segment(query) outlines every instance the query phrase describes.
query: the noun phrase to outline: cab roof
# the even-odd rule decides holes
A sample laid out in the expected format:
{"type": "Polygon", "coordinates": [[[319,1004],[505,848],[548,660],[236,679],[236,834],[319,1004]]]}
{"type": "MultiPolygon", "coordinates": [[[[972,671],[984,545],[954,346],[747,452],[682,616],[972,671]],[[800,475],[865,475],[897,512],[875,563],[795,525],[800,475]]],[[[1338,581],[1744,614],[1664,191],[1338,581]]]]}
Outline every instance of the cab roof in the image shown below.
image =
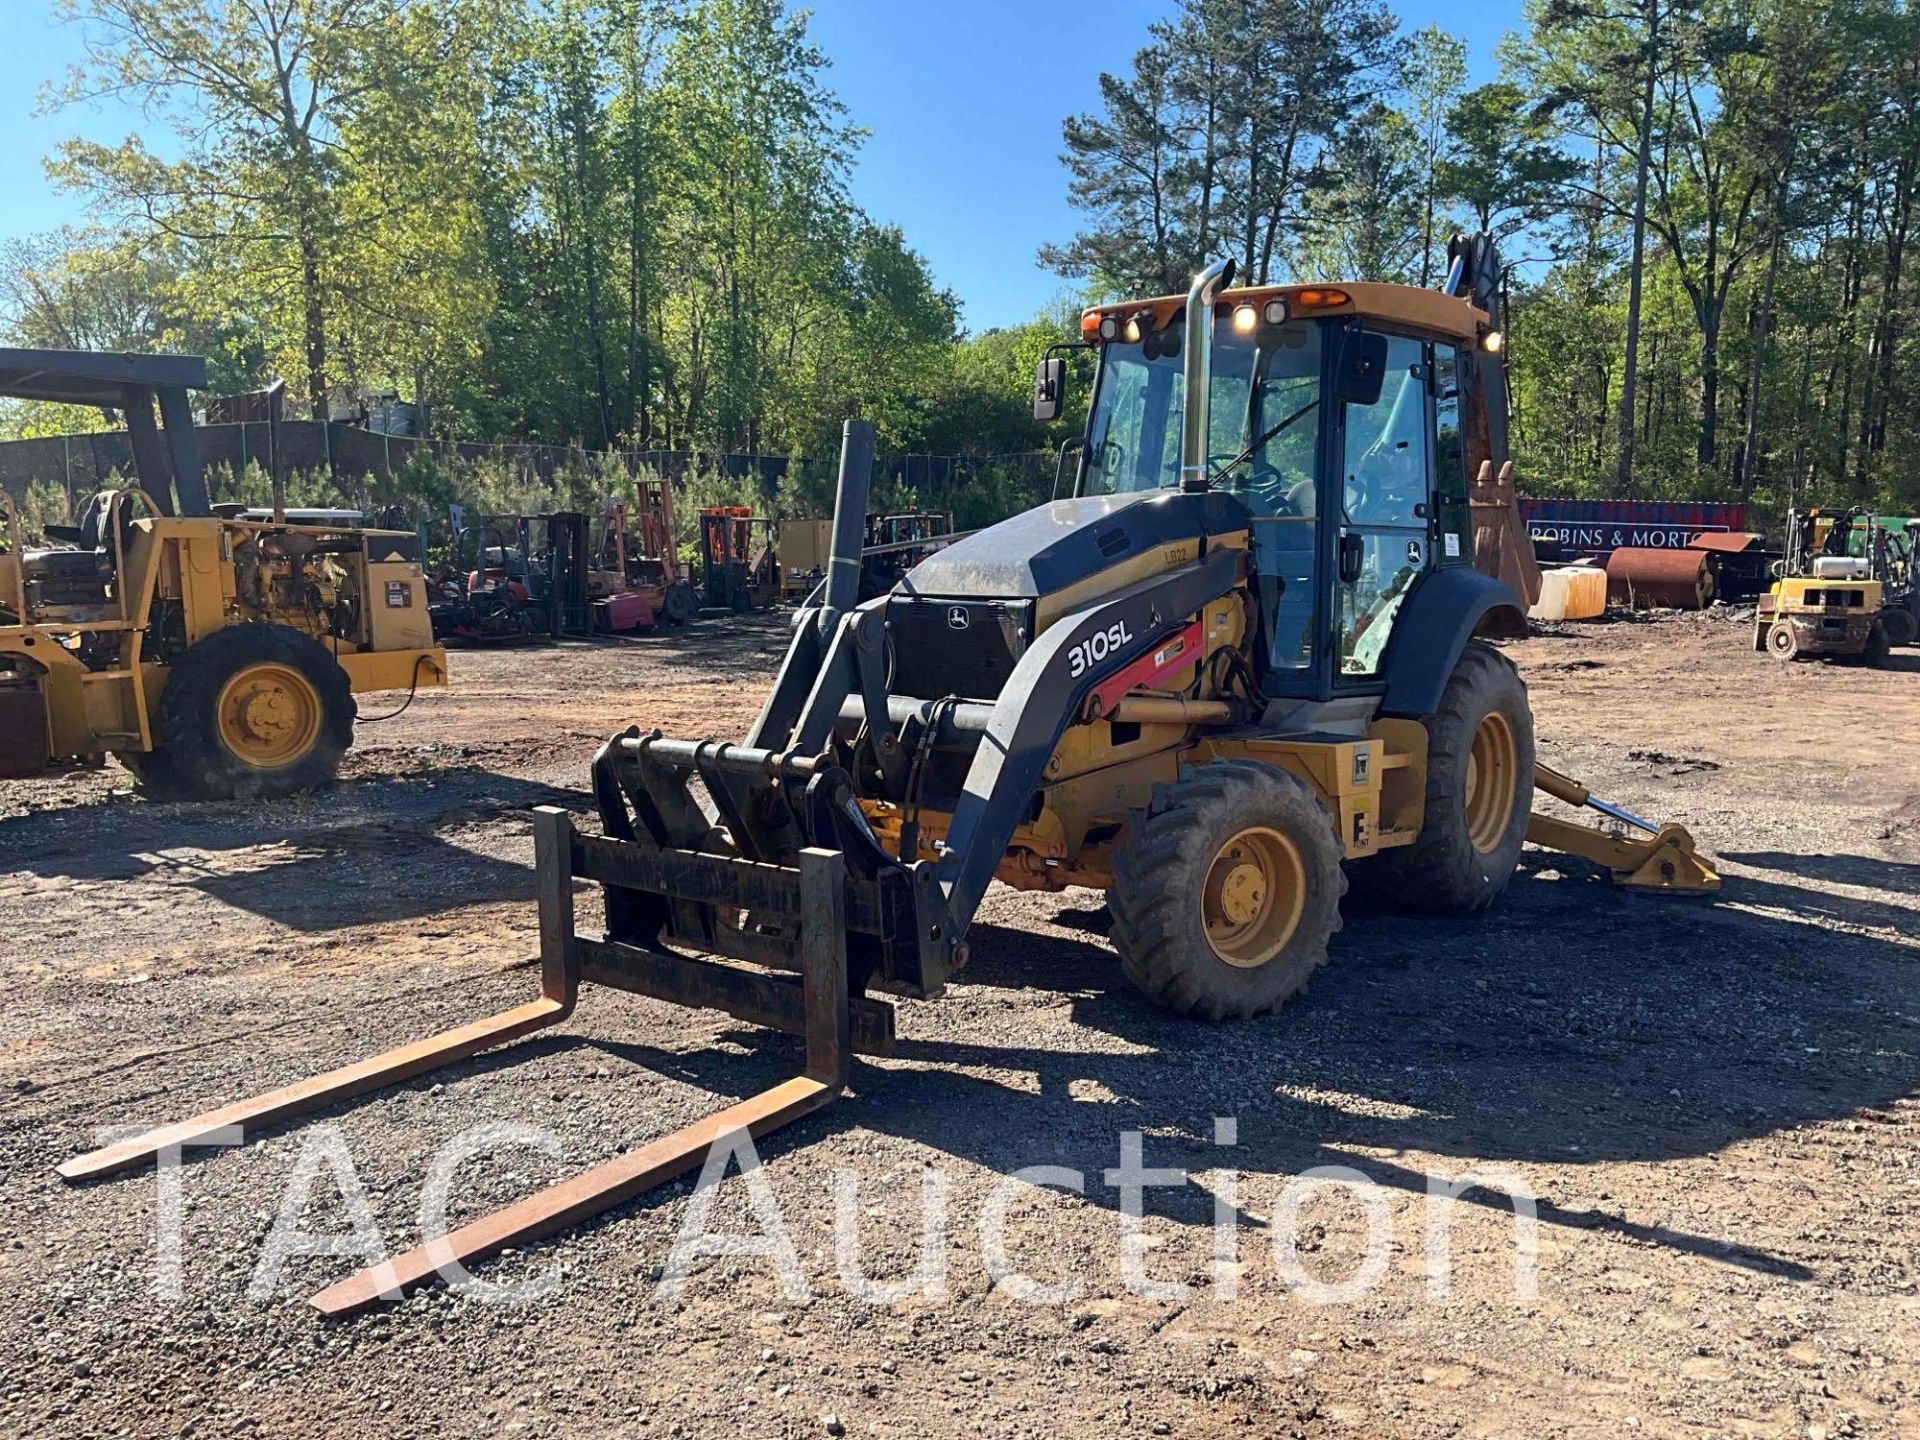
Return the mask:
{"type": "MultiPolygon", "coordinates": [[[[1298,284],[1239,288],[1221,292],[1215,303],[1215,315],[1229,314],[1247,304],[1262,312],[1270,300],[1284,299],[1292,319],[1349,314],[1452,337],[1472,347],[1492,328],[1490,317],[1467,299],[1420,287],[1370,282],[1313,282],[1298,284]]],[[[1083,338],[1096,339],[1101,320],[1111,315],[1123,322],[1150,311],[1153,329],[1163,328],[1184,310],[1185,296],[1168,296],[1151,299],[1116,302],[1086,309],[1080,322],[1083,338]]]]}

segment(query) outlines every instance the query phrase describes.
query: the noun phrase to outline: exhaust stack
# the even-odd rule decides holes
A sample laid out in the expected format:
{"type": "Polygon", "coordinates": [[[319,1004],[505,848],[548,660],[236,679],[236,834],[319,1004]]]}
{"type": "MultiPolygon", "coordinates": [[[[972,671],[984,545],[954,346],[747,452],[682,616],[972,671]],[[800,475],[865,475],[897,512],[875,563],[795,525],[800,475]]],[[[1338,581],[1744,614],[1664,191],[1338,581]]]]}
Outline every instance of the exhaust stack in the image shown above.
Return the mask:
{"type": "Polygon", "coordinates": [[[1210,426],[1210,383],[1214,304],[1219,292],[1230,285],[1235,273],[1235,262],[1230,259],[1215,262],[1194,278],[1185,306],[1185,339],[1184,400],[1181,453],[1181,490],[1202,492],[1210,488],[1208,441],[1210,426]]]}
{"type": "Polygon", "coordinates": [[[877,428],[872,421],[851,418],[844,423],[843,442],[824,595],[818,623],[822,637],[832,635],[840,616],[857,605],[877,428]]]}

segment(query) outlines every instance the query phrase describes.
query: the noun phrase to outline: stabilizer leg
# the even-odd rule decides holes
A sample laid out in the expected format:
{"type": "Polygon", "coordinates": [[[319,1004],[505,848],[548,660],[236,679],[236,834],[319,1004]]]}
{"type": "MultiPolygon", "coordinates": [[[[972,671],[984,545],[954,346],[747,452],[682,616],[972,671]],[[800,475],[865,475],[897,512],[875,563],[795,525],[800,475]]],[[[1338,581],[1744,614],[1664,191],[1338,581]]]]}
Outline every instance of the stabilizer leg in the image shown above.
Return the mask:
{"type": "Polygon", "coordinates": [[[1598,798],[1576,781],[1544,765],[1536,765],[1535,787],[1572,806],[1593,809],[1628,827],[1645,832],[1647,838],[1611,834],[1539,812],[1531,816],[1526,839],[1532,844],[1584,857],[1607,867],[1614,882],[1626,887],[1675,894],[1710,894],[1721,889],[1721,877],[1708,861],[1697,853],[1693,838],[1685,828],[1676,824],[1657,826],[1598,798]]]}

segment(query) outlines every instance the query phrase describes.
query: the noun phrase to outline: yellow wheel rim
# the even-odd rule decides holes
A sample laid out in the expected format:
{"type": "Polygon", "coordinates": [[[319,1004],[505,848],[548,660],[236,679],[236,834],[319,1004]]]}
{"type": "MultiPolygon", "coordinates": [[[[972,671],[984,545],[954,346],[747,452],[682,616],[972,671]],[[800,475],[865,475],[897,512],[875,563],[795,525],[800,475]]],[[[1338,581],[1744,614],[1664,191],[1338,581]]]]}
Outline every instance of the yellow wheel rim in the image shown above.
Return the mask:
{"type": "Polygon", "coordinates": [[[297,763],[313,749],[321,729],[322,700],[310,681],[296,669],[276,664],[257,664],[237,672],[222,689],[217,706],[219,733],[226,748],[245,763],[259,769],[279,769],[297,763]]]}
{"type": "Polygon", "coordinates": [[[1469,752],[1465,790],[1465,810],[1469,839],[1479,853],[1491,853],[1501,847],[1514,811],[1518,782],[1517,747],[1511,727],[1505,716],[1493,711],[1483,718],[1475,732],[1469,752]]]}
{"type": "Polygon", "coordinates": [[[1252,826],[1234,835],[1220,848],[1209,867],[1202,895],[1202,916],[1208,942],[1218,959],[1237,968],[1252,969],[1268,963],[1284,949],[1298,928],[1304,909],[1307,886],[1304,862],[1295,843],[1275,829],[1252,826]]]}

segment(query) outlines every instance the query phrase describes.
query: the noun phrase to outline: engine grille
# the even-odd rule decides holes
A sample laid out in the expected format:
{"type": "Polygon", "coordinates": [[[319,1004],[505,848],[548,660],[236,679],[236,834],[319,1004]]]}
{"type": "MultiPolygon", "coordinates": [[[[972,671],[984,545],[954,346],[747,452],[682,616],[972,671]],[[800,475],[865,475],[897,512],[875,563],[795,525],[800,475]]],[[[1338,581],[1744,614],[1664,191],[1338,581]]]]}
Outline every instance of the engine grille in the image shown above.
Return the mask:
{"type": "Polygon", "coordinates": [[[974,700],[995,700],[1031,639],[1032,602],[895,598],[888,605],[888,624],[894,659],[893,694],[934,700],[951,694],[974,700]]]}

